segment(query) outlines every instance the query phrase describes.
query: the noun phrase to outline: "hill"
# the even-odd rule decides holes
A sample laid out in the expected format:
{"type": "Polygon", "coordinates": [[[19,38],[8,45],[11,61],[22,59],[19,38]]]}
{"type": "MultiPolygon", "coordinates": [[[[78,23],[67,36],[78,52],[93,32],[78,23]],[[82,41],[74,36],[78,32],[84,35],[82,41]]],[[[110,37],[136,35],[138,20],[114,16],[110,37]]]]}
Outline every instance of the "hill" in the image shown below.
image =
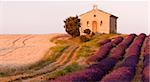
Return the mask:
{"type": "MultiPolygon", "coordinates": [[[[82,42],[80,38],[81,37],[72,38],[68,35],[64,34],[56,34],[52,35],[49,34],[45,35],[0,35],[1,52],[0,57],[1,58],[0,62],[4,62],[1,65],[0,70],[1,68],[0,76],[1,74],[0,80],[5,81],[29,81],[27,82],[34,81],[38,82],[42,81],[46,81],[56,79],[53,81],[65,80],[68,74],[69,76],[74,75],[81,75],[81,77],[79,78],[86,78],[82,76],[86,70],[89,70],[89,74],[90,73],[89,67],[93,68],[92,67],[92,65],[101,63],[102,62],[106,63],[106,68],[104,64],[105,71],[106,70],[109,75],[108,70],[113,72],[113,70],[117,69],[117,65],[119,65],[124,60],[128,58],[128,55],[123,55],[129,51],[125,51],[130,45],[134,43],[133,40],[137,40],[136,39],[137,36],[132,35],[120,34],[97,34],[93,36],[89,36],[90,40],[86,42],[82,42]],[[112,65],[111,70],[107,68],[107,61],[110,62],[109,57],[115,57],[116,60],[113,61],[117,62],[112,65]],[[126,52],[123,53],[119,51],[116,51],[121,47],[118,47],[122,42],[121,49],[126,52]],[[122,53],[116,56],[119,52],[122,53]],[[8,54],[3,54],[3,53],[7,53],[8,54]],[[3,68],[5,65],[5,69],[3,68]],[[130,37],[129,39],[127,38],[130,37]]],[[[141,59],[139,65],[137,62],[137,70],[141,71],[143,64],[141,59]]],[[[137,80],[137,76],[138,78],[139,76],[137,71],[135,76],[133,80],[137,80]]],[[[107,74],[105,73],[101,73],[97,71],[96,73],[90,72],[96,75],[97,73],[104,74],[100,76],[103,76],[107,74]]],[[[144,44],[144,38],[140,44],[144,44]]],[[[88,81],[92,81],[92,79],[88,78],[88,81]]],[[[76,78],[76,76],[72,76],[72,78],[76,78]]],[[[90,75],[94,78],[92,74],[90,75]]],[[[142,56],[140,55],[140,57],[144,57],[142,56]]],[[[143,36],[145,39],[144,35],[143,36]]]]}

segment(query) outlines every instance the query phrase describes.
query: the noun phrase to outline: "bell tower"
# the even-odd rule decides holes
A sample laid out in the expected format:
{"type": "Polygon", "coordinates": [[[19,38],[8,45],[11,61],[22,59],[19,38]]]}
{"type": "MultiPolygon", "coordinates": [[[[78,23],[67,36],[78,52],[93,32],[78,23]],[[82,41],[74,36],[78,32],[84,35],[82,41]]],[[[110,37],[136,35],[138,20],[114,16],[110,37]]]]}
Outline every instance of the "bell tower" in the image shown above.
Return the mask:
{"type": "Polygon", "coordinates": [[[98,6],[95,4],[93,5],[93,9],[97,9],[98,6]]]}

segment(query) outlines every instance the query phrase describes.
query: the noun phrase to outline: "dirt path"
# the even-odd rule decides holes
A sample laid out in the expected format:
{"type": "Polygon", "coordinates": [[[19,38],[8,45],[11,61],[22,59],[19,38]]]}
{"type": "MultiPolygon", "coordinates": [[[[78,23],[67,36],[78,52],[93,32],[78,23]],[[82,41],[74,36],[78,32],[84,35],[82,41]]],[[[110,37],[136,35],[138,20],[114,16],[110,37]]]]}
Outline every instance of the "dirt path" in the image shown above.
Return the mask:
{"type": "MultiPolygon", "coordinates": [[[[50,36],[48,35],[23,35],[25,36],[16,35],[16,37],[8,43],[9,44],[9,48],[14,48],[10,51],[6,50],[8,52],[2,55],[7,58],[7,60],[14,59],[12,60],[16,59],[16,61],[14,63],[17,61],[17,64],[24,65],[22,61],[20,61],[22,58],[27,60],[26,63],[29,64],[29,62],[37,60],[39,60],[36,56],[38,55],[32,55],[35,54],[43,54],[43,52],[46,52],[48,48],[49,47],[53,46],[53,43],[50,43],[48,37],[50,36]],[[25,54],[23,55],[19,55],[23,53],[25,54]],[[42,49],[45,48],[46,46],[46,49],[42,49]],[[18,58],[13,58],[16,57],[18,58]],[[11,56],[13,57],[10,57],[11,56]]],[[[72,63],[76,57],[75,51],[76,52],[80,49],[79,45],[75,44],[72,43],[74,42],[71,42],[69,47],[65,49],[61,56],[57,59],[57,61],[47,65],[42,68],[38,69],[30,69],[34,71],[30,71],[15,75],[4,77],[0,77],[0,80],[4,82],[13,81],[23,81],[27,82],[32,81],[36,79],[36,81],[40,80],[42,78],[46,75],[52,73],[50,72],[57,70],[55,69],[60,69],[72,63]]],[[[44,57],[41,55],[40,57],[38,56],[40,58],[44,57]]],[[[1,59],[2,57],[0,55],[0,57],[1,59]]],[[[5,64],[7,63],[5,60],[5,64]]],[[[8,46],[7,44],[6,48],[8,46]]],[[[0,42],[1,45],[1,40],[0,42]]],[[[1,35],[0,38],[1,39],[1,35]]],[[[0,49],[1,51],[1,47],[0,49]]],[[[1,60],[0,62],[1,64],[1,60]]],[[[10,62],[12,63],[12,61],[10,62]]],[[[1,55],[3,54],[0,54],[1,55]]]]}
{"type": "Polygon", "coordinates": [[[142,47],[141,48],[141,52],[139,58],[139,62],[137,64],[135,75],[132,81],[133,82],[141,82],[142,75],[141,75],[143,68],[142,70],[143,65],[143,61],[144,59],[143,55],[145,44],[146,46],[146,40],[147,42],[148,38],[146,38],[143,43],[142,47]],[[140,80],[139,81],[139,79],[140,79],[140,80]]]}
{"type": "Polygon", "coordinates": [[[72,59],[73,52],[79,47],[77,46],[70,46],[69,48],[65,50],[61,56],[59,57],[57,61],[53,63],[48,65],[41,69],[36,71],[34,71],[31,73],[27,73],[20,75],[14,76],[10,76],[8,80],[8,77],[6,78],[3,78],[3,81],[5,79],[6,80],[7,79],[7,81],[17,81],[21,79],[22,80],[26,81],[27,80],[28,81],[36,78],[36,79],[40,77],[41,79],[42,76],[55,70],[62,66],[65,66],[63,65],[70,61],[67,60],[69,60],[71,56],[72,59]]]}
{"type": "Polygon", "coordinates": [[[72,56],[71,58],[70,56],[70,58],[66,64],[65,66],[67,66],[73,63],[74,61],[77,57],[77,53],[81,48],[81,46],[79,46],[74,52],[72,56]]]}
{"type": "MultiPolygon", "coordinates": [[[[59,35],[57,34],[29,34],[21,35],[23,34],[19,35],[18,34],[16,35],[0,35],[0,71],[2,71],[2,72],[8,68],[12,69],[13,67],[13,69],[19,67],[24,67],[24,66],[32,64],[40,60],[41,60],[42,57],[43,59],[44,54],[48,51],[50,47],[54,46],[55,44],[50,42],[50,39],[53,37],[59,35]]],[[[8,76],[6,77],[0,77],[0,81],[6,82],[11,78],[8,76]]]]}
{"type": "MultiPolygon", "coordinates": [[[[71,46],[70,48],[63,53],[62,57],[59,58],[57,62],[53,62],[55,63],[51,64],[51,67],[48,67],[48,69],[51,69],[51,71],[47,71],[46,73],[41,74],[34,77],[23,80],[21,81],[26,82],[32,82],[37,81],[35,82],[39,81],[38,82],[45,80],[46,80],[46,76],[51,73],[51,72],[56,70],[57,68],[57,70],[60,69],[61,69],[72,63],[74,60],[75,57],[76,59],[76,52],[81,48],[78,46],[71,46]]],[[[47,69],[47,67],[45,68],[47,69]]]]}

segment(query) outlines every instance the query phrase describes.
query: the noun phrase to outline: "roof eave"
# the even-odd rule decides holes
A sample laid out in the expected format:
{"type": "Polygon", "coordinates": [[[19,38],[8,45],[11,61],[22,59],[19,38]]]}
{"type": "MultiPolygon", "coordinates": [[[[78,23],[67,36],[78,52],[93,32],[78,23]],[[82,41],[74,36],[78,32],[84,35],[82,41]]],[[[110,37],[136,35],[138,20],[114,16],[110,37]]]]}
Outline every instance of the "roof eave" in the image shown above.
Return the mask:
{"type": "MultiPolygon", "coordinates": [[[[96,9],[99,11],[110,15],[111,16],[112,16],[116,18],[119,18],[116,16],[111,14],[99,9],[96,9]]],[[[78,16],[81,16],[92,11],[93,11],[93,9],[80,15],[78,16]]]]}
{"type": "Polygon", "coordinates": [[[88,11],[78,16],[81,16],[92,11],[91,9],[90,11],[88,11]]]}
{"type": "Polygon", "coordinates": [[[120,18],[114,15],[109,15],[116,18],[120,18]]]}

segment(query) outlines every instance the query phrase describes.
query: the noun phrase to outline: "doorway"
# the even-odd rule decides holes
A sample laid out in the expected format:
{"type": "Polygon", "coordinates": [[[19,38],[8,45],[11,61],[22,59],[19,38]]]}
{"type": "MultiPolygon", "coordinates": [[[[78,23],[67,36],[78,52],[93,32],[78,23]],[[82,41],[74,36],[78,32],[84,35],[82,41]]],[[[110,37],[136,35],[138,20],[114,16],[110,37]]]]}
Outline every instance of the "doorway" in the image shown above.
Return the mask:
{"type": "Polygon", "coordinates": [[[94,21],[92,23],[92,30],[95,34],[97,31],[97,23],[98,22],[94,21]]]}

